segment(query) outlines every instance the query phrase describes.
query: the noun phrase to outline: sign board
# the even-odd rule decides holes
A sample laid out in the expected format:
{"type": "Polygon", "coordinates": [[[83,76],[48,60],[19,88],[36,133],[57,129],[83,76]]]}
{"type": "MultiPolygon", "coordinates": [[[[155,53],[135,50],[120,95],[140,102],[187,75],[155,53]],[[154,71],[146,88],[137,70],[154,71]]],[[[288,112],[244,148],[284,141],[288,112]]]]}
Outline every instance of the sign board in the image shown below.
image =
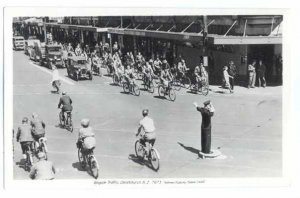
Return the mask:
{"type": "Polygon", "coordinates": [[[208,66],[208,57],[207,56],[203,56],[203,64],[204,66],[208,66]]]}
{"type": "Polygon", "coordinates": [[[108,32],[107,36],[110,40],[111,37],[111,34],[109,33],[108,32]]]}

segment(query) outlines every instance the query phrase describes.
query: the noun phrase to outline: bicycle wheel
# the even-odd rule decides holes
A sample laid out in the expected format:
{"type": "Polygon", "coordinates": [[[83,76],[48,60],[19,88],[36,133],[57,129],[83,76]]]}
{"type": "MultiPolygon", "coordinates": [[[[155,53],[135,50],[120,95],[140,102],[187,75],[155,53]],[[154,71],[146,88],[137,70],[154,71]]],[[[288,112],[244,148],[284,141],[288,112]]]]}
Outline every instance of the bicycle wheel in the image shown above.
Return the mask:
{"type": "Polygon", "coordinates": [[[127,82],[123,83],[123,89],[125,93],[128,93],[129,91],[129,86],[127,82]]]}
{"type": "Polygon", "coordinates": [[[144,150],[143,146],[138,139],[135,143],[135,149],[136,157],[140,159],[143,159],[144,157],[144,150]]]}
{"type": "Polygon", "coordinates": [[[152,168],[156,171],[158,171],[159,167],[160,167],[159,162],[159,154],[157,150],[153,148],[152,148],[150,152],[150,156],[149,158],[152,168]]]}
{"type": "Polygon", "coordinates": [[[89,161],[90,159],[89,165],[90,163],[90,169],[91,173],[95,179],[97,179],[99,174],[99,170],[98,163],[95,157],[92,155],[91,157],[90,155],[89,161]]]}
{"type": "Polygon", "coordinates": [[[164,94],[165,90],[163,86],[160,85],[158,88],[158,94],[160,97],[164,96],[164,94]]]}
{"type": "Polygon", "coordinates": [[[135,84],[131,85],[133,86],[132,89],[133,87],[133,92],[135,96],[139,96],[140,95],[140,91],[139,87],[135,84]]]}
{"type": "Polygon", "coordinates": [[[85,168],[85,164],[83,155],[80,148],[79,150],[78,148],[78,157],[80,164],[82,168],[85,168]]]}
{"type": "Polygon", "coordinates": [[[209,89],[209,87],[205,85],[206,86],[202,86],[201,88],[201,92],[204,96],[208,95],[209,89]]]}
{"type": "Polygon", "coordinates": [[[73,132],[73,127],[72,120],[70,116],[68,116],[67,119],[67,127],[68,125],[67,130],[69,130],[71,132],[73,132]]]}
{"type": "Polygon", "coordinates": [[[183,86],[187,89],[189,89],[191,85],[191,81],[189,77],[185,76],[184,78],[183,76],[182,82],[183,86]]]}
{"type": "Polygon", "coordinates": [[[153,82],[150,82],[148,86],[148,90],[150,93],[154,93],[154,86],[153,82]]]}
{"type": "Polygon", "coordinates": [[[59,113],[59,117],[60,125],[63,126],[64,126],[65,123],[64,123],[62,115],[62,112],[59,113]]]}
{"type": "Polygon", "coordinates": [[[170,89],[169,92],[169,97],[171,101],[175,101],[176,97],[176,94],[174,90],[172,89],[170,89]]]}

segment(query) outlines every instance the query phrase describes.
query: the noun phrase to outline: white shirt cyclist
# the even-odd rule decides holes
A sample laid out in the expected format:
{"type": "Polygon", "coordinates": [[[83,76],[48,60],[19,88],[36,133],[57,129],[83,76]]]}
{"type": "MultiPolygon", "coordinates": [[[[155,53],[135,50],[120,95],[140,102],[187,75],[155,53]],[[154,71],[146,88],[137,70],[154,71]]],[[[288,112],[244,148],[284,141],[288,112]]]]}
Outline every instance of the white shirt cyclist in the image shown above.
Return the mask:
{"type": "Polygon", "coordinates": [[[144,130],[146,132],[151,133],[149,132],[154,132],[155,130],[154,121],[149,117],[148,116],[144,117],[140,122],[139,121],[140,127],[141,125],[144,130]]]}

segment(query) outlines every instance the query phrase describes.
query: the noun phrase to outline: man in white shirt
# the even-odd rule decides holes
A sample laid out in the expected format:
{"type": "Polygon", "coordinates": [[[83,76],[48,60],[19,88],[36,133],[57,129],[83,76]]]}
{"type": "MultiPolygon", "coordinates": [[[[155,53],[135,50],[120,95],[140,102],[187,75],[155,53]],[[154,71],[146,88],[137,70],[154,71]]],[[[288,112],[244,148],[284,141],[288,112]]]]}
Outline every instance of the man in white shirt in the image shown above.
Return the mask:
{"type": "Polygon", "coordinates": [[[148,109],[144,109],[142,112],[143,118],[141,121],[140,119],[138,131],[136,135],[137,137],[142,131],[144,134],[145,135],[141,135],[141,140],[143,140],[142,143],[144,143],[147,148],[147,152],[149,152],[150,148],[154,146],[154,144],[156,140],[156,136],[154,122],[152,119],[153,118],[148,117],[149,111],[148,109]],[[151,147],[150,146],[151,144],[151,147]]]}
{"type": "Polygon", "coordinates": [[[59,77],[59,73],[57,68],[51,61],[51,66],[53,71],[52,72],[52,86],[56,89],[56,93],[60,93],[60,87],[61,83],[59,77]]]}

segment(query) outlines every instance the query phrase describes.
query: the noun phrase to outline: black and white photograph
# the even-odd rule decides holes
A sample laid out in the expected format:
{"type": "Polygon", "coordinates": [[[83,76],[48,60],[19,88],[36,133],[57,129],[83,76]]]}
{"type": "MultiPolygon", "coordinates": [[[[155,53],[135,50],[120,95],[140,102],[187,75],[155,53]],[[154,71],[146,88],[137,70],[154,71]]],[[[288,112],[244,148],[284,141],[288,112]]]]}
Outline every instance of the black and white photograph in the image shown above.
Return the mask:
{"type": "Polygon", "coordinates": [[[105,15],[81,16],[13,16],[12,28],[13,74],[13,124],[12,128],[13,156],[13,180],[53,180],[72,179],[91,180],[95,179],[178,178],[277,178],[283,177],[282,138],[282,97],[284,60],[282,59],[284,15],[200,15],[105,15]]]}

